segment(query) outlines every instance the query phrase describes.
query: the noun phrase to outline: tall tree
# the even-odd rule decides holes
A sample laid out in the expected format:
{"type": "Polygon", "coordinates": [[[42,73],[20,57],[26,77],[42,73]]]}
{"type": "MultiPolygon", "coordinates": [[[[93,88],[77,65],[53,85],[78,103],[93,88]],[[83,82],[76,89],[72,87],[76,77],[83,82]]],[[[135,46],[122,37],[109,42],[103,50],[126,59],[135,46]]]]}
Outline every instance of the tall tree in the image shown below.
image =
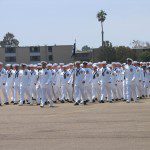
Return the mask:
{"type": "Polygon", "coordinates": [[[97,17],[98,21],[101,23],[102,33],[101,31],[102,37],[102,48],[104,45],[104,33],[103,24],[106,19],[107,14],[106,13],[106,12],[102,10],[97,13],[97,17]]]}
{"type": "Polygon", "coordinates": [[[18,47],[19,46],[19,42],[15,37],[13,34],[8,32],[8,34],[7,32],[3,39],[4,40],[0,41],[0,46],[3,47],[18,47]]]}

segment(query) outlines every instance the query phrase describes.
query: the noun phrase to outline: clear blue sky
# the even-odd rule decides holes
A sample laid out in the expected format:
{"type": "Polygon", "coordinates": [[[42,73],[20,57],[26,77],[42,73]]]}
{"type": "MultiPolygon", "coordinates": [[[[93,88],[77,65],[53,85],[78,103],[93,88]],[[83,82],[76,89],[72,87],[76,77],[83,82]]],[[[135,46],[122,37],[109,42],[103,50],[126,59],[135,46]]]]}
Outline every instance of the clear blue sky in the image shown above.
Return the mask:
{"type": "Polygon", "coordinates": [[[15,34],[16,38],[18,38],[21,46],[30,45],[48,45],[73,44],[75,37],[77,40],[77,45],[79,49],[84,45],[88,45],[91,47],[96,47],[100,46],[101,42],[101,29],[96,17],[97,12],[102,9],[106,11],[108,15],[104,26],[105,34],[105,40],[109,40],[115,45],[129,45],[134,40],[150,41],[150,0],[0,0],[0,41],[6,32],[11,32],[15,34]]]}

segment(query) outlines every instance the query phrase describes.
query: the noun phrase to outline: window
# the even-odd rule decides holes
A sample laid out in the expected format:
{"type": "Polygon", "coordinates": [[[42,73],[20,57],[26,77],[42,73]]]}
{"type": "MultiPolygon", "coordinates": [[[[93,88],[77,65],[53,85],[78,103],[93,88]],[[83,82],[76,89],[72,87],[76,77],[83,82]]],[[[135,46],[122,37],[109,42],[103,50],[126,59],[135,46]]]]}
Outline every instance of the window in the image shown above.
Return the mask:
{"type": "Polygon", "coordinates": [[[48,52],[52,52],[52,46],[49,46],[48,48],[48,52]]]}
{"type": "Polygon", "coordinates": [[[16,53],[16,48],[12,47],[9,47],[5,48],[5,53],[16,53]]]}
{"type": "Polygon", "coordinates": [[[51,55],[49,55],[49,61],[53,61],[53,56],[51,55]]]}
{"type": "Polygon", "coordinates": [[[30,61],[40,61],[40,56],[30,56],[30,61]]]}
{"type": "Polygon", "coordinates": [[[30,53],[40,53],[40,47],[30,47],[30,53]]]}
{"type": "Polygon", "coordinates": [[[5,62],[16,62],[16,57],[5,57],[5,62]]]}

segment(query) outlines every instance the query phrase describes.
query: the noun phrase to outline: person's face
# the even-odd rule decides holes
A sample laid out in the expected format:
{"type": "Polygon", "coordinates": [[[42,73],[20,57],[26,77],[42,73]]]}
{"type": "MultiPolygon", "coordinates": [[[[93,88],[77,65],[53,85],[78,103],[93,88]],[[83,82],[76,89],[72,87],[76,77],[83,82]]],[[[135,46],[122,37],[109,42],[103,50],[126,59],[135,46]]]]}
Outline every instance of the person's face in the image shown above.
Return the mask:
{"type": "Polygon", "coordinates": [[[131,61],[127,61],[127,64],[130,65],[133,63],[131,61]]]}
{"type": "Polygon", "coordinates": [[[6,70],[10,70],[11,68],[10,67],[6,67],[6,70]]]}
{"type": "Polygon", "coordinates": [[[97,67],[92,68],[95,70],[93,71],[97,71],[97,67]]]}
{"type": "Polygon", "coordinates": [[[73,65],[70,65],[70,69],[73,69],[73,65]]]}
{"type": "Polygon", "coordinates": [[[63,65],[60,65],[60,69],[63,69],[63,65]]]}
{"type": "Polygon", "coordinates": [[[103,66],[105,69],[106,65],[107,64],[102,64],[102,68],[103,66]]]}
{"type": "Polygon", "coordinates": [[[50,69],[48,70],[51,70],[53,68],[50,66],[46,68],[50,69]]]}
{"type": "Polygon", "coordinates": [[[22,66],[22,70],[25,70],[26,68],[26,66],[22,66]]]}
{"type": "Polygon", "coordinates": [[[66,71],[67,69],[67,67],[63,67],[63,70],[66,71]]]}
{"type": "Polygon", "coordinates": [[[42,64],[42,68],[45,69],[46,68],[46,64],[42,64]]]}
{"type": "Polygon", "coordinates": [[[33,71],[34,69],[34,67],[30,67],[30,70],[33,71]]]}
{"type": "Polygon", "coordinates": [[[116,68],[116,65],[114,64],[113,63],[112,68],[116,68]]]}
{"type": "Polygon", "coordinates": [[[76,67],[79,68],[80,68],[80,64],[76,64],[76,67]]]}
{"type": "Polygon", "coordinates": [[[87,64],[83,64],[83,68],[87,68],[87,64]]]}

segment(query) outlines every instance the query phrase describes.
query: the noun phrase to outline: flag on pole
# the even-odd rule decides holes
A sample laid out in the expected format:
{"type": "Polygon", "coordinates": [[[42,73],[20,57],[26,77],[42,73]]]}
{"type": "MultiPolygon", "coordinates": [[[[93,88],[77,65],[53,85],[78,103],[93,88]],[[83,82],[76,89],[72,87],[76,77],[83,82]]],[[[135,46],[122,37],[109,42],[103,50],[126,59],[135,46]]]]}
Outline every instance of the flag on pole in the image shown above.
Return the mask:
{"type": "Polygon", "coordinates": [[[72,57],[75,56],[76,52],[76,39],[75,42],[73,46],[72,53],[72,57]]]}

